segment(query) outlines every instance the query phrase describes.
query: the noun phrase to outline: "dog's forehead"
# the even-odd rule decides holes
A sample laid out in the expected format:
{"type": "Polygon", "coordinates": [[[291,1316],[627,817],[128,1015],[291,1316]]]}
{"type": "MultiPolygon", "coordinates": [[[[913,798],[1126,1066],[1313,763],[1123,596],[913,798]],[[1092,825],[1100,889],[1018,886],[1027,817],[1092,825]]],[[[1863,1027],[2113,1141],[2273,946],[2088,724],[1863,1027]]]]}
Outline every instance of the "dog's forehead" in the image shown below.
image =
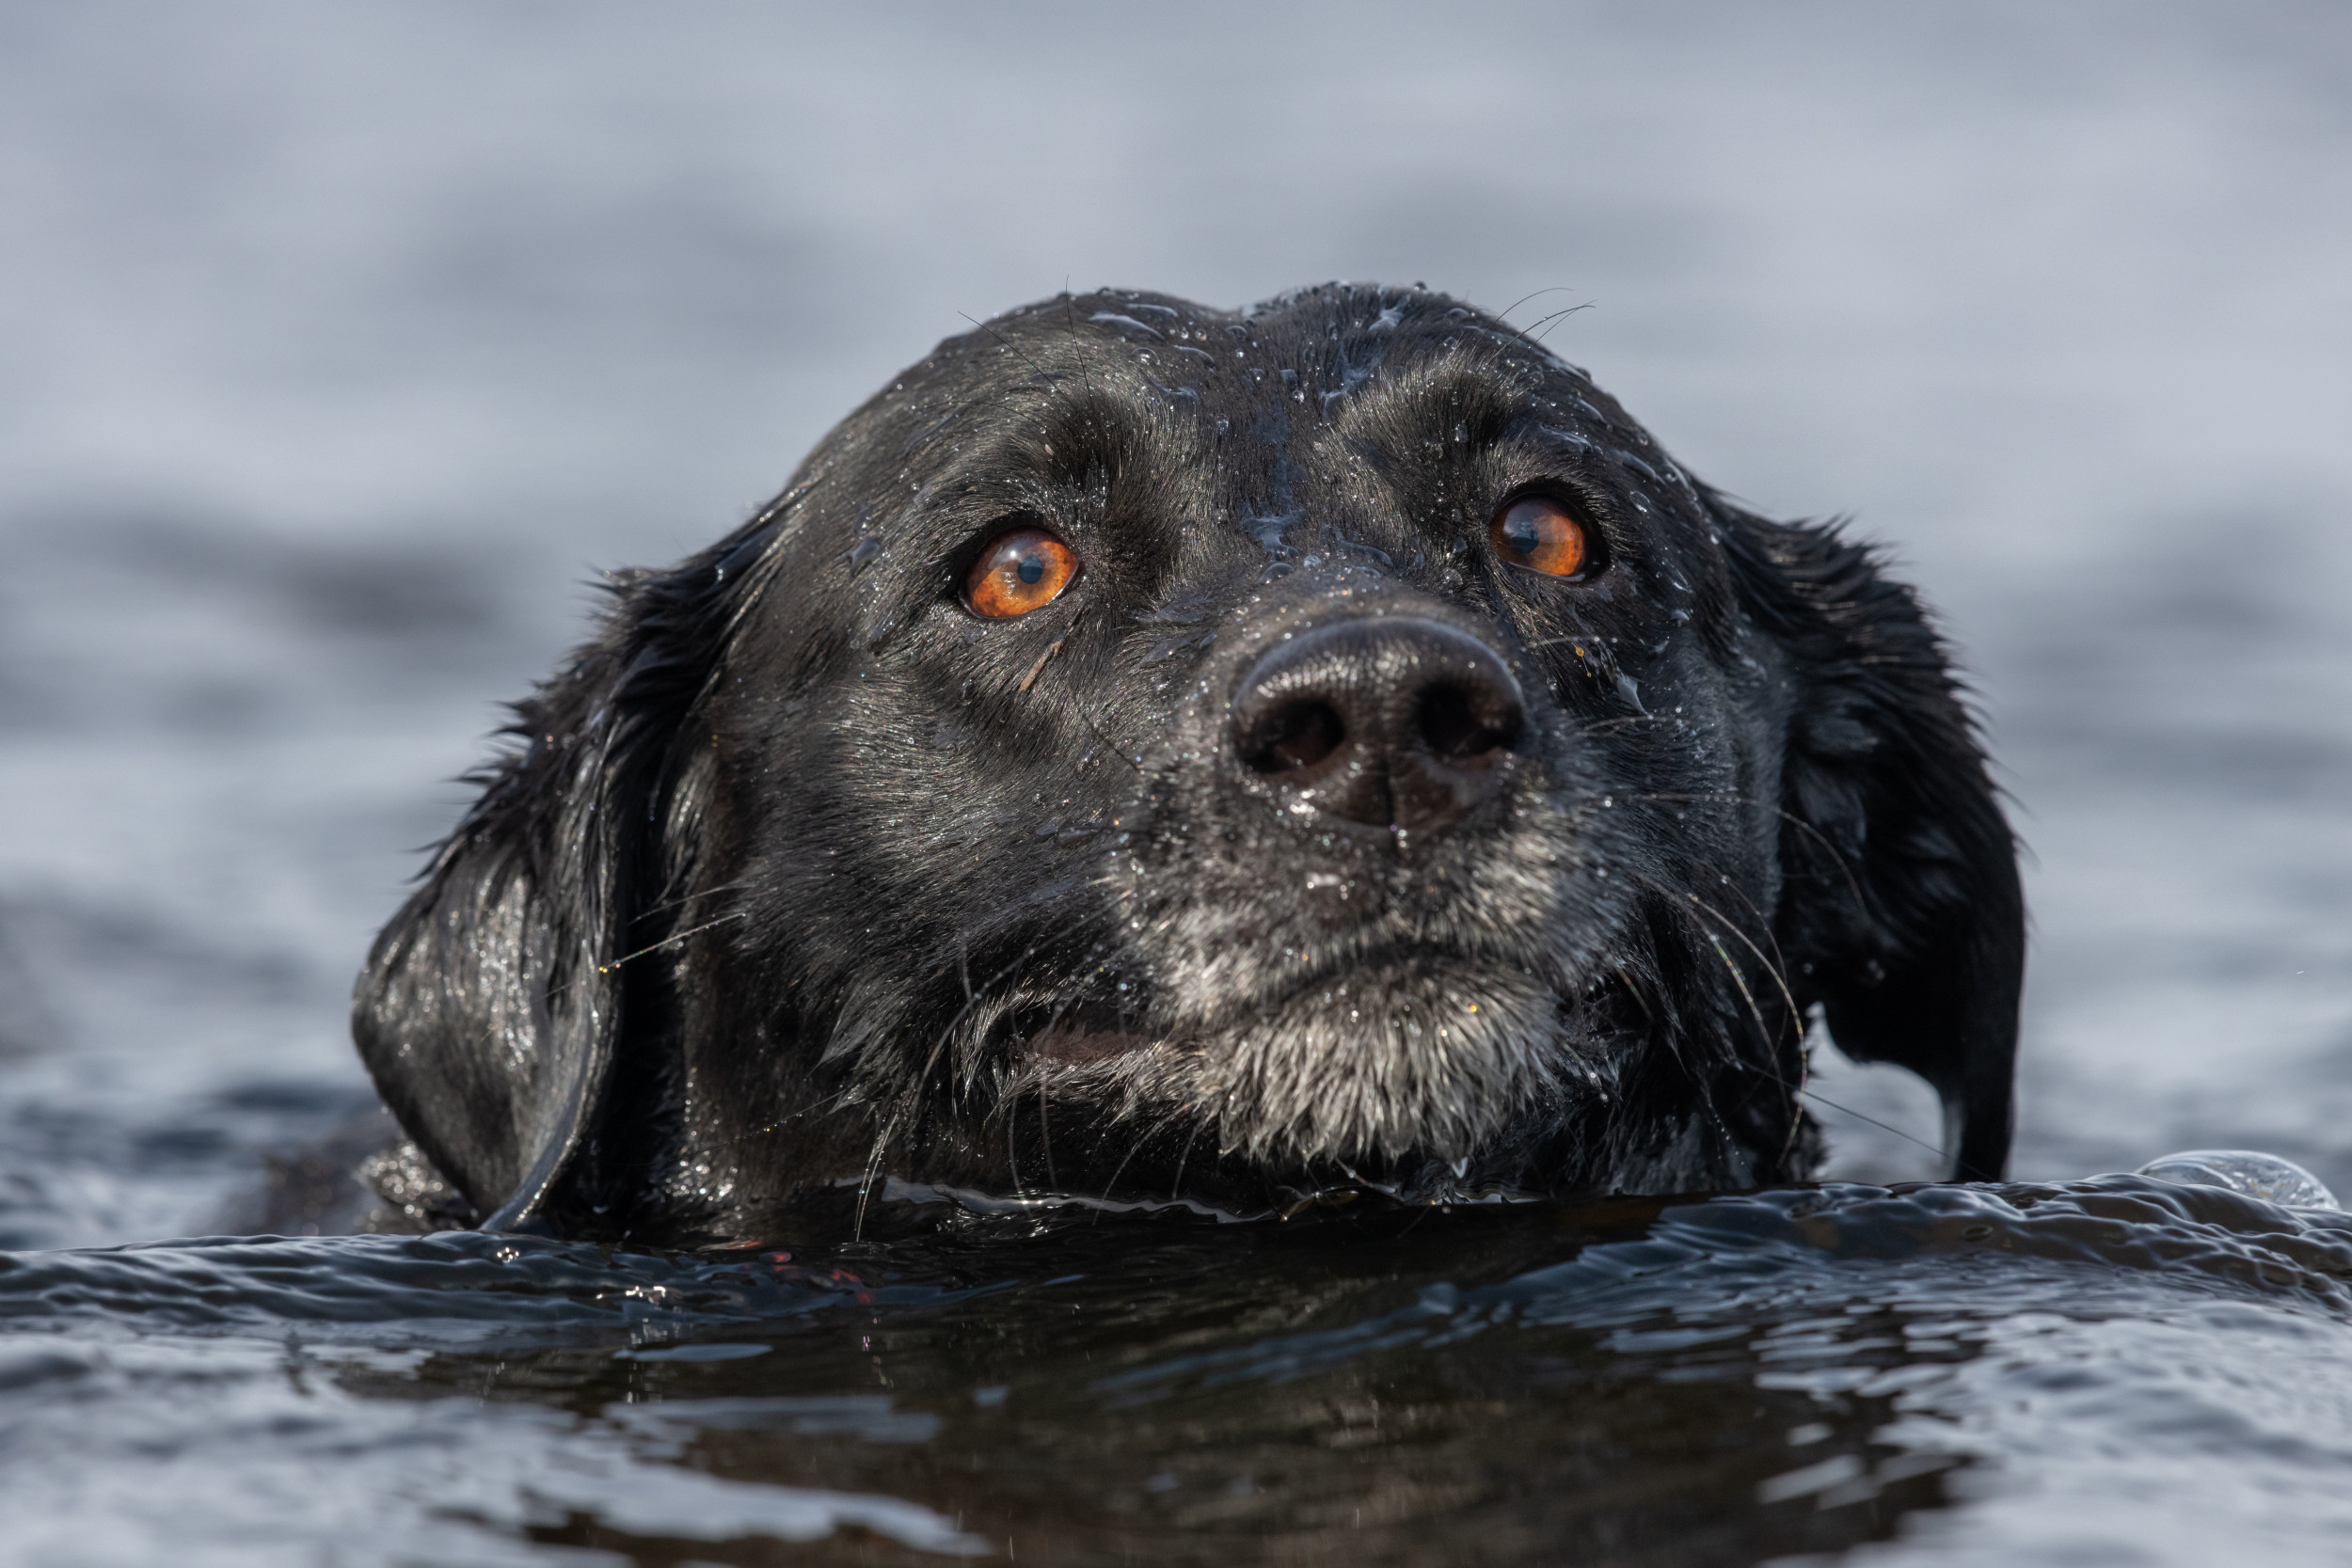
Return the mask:
{"type": "MultiPolygon", "coordinates": [[[[1042,302],[947,344],[997,352],[958,355],[964,374],[986,384],[1059,389],[1081,400],[1122,397],[1208,416],[1238,406],[1290,405],[1288,428],[1306,431],[1343,418],[1349,398],[1414,384],[1515,402],[1535,399],[1550,387],[1590,390],[1584,374],[1507,325],[1459,302],[1423,290],[1326,284],[1233,312],[1156,293],[1109,293],[1042,302]]],[[[1588,399],[1590,417],[1632,425],[1620,410],[1588,399]]],[[[1222,433],[1264,437],[1269,427],[1222,433]]]]}
{"type": "Polygon", "coordinates": [[[847,505],[862,533],[875,525],[874,502],[1024,472],[1047,481],[1109,479],[1139,467],[1187,465],[1238,489],[1311,485],[1314,450],[1424,457],[1431,442],[1476,441],[1517,421],[1628,454],[1655,451],[1646,433],[1581,371],[1499,319],[1426,289],[1327,284],[1233,311],[1162,294],[1119,291],[1058,297],[1009,312],[946,341],[841,423],[813,453],[794,487],[830,513],[847,505]]]}
{"type": "Polygon", "coordinates": [[[1423,546],[1454,549],[1498,498],[1527,483],[1567,483],[1601,502],[1599,520],[1636,581],[1705,588],[1721,575],[1708,507],[1698,490],[1619,406],[1582,372],[1497,318],[1425,290],[1327,284],[1236,312],[1166,295],[1119,291],[1060,297],[1009,312],[942,343],[839,424],[810,455],[785,496],[764,513],[759,546],[839,558],[818,577],[855,589],[876,626],[898,622],[960,566],[961,555],[1010,518],[1047,516],[1160,562],[1218,574],[1254,563],[1270,542],[1306,545],[1294,529],[1328,530],[1418,559],[1423,546]]]}

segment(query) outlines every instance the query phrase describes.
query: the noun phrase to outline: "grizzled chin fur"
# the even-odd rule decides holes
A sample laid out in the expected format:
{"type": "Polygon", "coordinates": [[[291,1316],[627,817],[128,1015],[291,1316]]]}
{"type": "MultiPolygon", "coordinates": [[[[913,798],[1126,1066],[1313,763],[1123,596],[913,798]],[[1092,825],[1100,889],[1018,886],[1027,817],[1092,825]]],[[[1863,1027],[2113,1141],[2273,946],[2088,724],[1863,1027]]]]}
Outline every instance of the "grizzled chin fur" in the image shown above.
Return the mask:
{"type": "MultiPolygon", "coordinates": [[[[1052,1073],[1055,1098],[1143,1132],[1181,1126],[1218,1151],[1270,1169],[1415,1160],[1449,1166],[1476,1157],[1541,1105],[1559,1111],[1570,1087],[1590,1085],[1613,1053],[1599,1010],[1580,1004],[1613,968],[1653,969],[1632,879],[1605,870],[1635,860],[1602,788],[1579,777],[1575,757],[1533,739],[1503,764],[1495,800],[1465,831],[1413,842],[1411,835],[1343,833],[1258,791],[1203,783],[1175,766],[1152,768],[1127,813],[1139,825],[1135,846],[1111,863],[1110,942],[1140,980],[1138,1033],[1154,1043],[1148,1053],[1052,1073]]],[[[1177,712],[1177,736],[1215,734],[1223,718],[1215,682],[1177,712]]],[[[1343,573],[1318,586],[1352,588],[1343,573]]]]}
{"type": "Polygon", "coordinates": [[[1561,1022],[1562,1005],[1549,989],[1524,973],[1406,959],[1297,993],[1220,1033],[1178,1044],[1144,1044],[1116,1061],[1030,1066],[1014,1084],[1014,1094],[1035,1087],[1072,1113],[1100,1114],[1158,1141],[1174,1132],[1210,1141],[1216,1152],[1279,1168],[1392,1161],[1412,1153],[1442,1164],[1468,1160],[1537,1102],[1557,1098],[1573,1076],[1589,1072],[1561,1022]]]}

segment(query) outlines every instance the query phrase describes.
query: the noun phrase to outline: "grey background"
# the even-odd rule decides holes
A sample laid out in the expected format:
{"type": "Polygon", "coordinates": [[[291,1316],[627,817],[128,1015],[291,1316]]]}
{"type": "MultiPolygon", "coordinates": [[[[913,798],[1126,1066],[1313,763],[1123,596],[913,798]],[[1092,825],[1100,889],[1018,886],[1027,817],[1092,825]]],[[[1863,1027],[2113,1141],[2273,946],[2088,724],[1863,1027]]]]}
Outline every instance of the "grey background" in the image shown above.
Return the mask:
{"type": "MultiPolygon", "coordinates": [[[[677,557],[746,515],[831,421],[964,321],[1072,286],[1146,286],[1231,306],[1327,277],[1425,282],[1527,322],[1571,305],[1547,340],[1613,390],[1698,474],[1782,515],[1850,514],[1919,581],[1963,647],[2034,861],[2021,1175],[2074,1176],[2199,1144],[2265,1146],[2352,1186],[2352,689],[2347,359],[2352,357],[2352,11],[2326,5],[916,6],[118,3],[0,5],[0,1243],[84,1244],[203,1229],[267,1147],[318,1131],[366,1095],[342,1032],[347,980],[498,716],[578,633],[596,568],[677,557]]],[[[1823,1060],[1823,1094],[1931,1139],[1915,1085],[1823,1060]]],[[[1839,1171],[1925,1175],[1929,1157],[1893,1132],[1844,1123],[1839,1171]]]]}

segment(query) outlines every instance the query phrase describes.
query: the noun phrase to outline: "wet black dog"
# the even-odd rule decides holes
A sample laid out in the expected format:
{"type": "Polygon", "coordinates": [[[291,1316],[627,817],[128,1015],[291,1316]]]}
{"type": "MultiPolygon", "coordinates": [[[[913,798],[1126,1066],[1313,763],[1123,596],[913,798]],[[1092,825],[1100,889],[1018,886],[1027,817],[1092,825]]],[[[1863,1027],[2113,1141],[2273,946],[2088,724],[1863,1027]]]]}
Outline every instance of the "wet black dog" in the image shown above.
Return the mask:
{"type": "Polygon", "coordinates": [[[1425,292],[1328,286],[1236,315],[1153,295],[1057,298],[944,344],[826,437],[779,500],[683,565],[621,577],[603,633],[519,710],[518,739],[371,957],[355,1007],[358,1043],[401,1126],[486,1226],[639,1238],[759,1238],[797,1195],[889,1174],[941,1186],[1189,1199],[1250,1210],[1351,1182],[1428,1198],[1491,1189],[1666,1193],[1804,1178],[1820,1142],[1800,1099],[1812,1009],[1848,1053],[1906,1065],[1942,1092],[1960,1176],[1997,1177],[2008,1145],[2023,925],[2013,850],[1939,644],[1911,594],[1830,530],[1764,521],[1693,482],[1588,378],[1500,322],[1425,292]]]}

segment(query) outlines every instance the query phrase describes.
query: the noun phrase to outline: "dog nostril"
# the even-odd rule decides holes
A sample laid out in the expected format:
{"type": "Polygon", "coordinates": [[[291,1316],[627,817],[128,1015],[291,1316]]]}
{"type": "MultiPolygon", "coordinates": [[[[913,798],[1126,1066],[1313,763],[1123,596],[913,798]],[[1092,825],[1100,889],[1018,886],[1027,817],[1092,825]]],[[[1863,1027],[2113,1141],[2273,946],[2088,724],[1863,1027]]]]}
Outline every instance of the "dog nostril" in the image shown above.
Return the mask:
{"type": "Polygon", "coordinates": [[[1421,703],[1417,718],[1422,739],[1433,758],[1451,763],[1473,762],[1516,743],[1524,717],[1517,703],[1482,703],[1474,694],[1455,687],[1438,686],[1428,691],[1421,703]]]}
{"type": "Polygon", "coordinates": [[[1247,764],[1258,773],[1271,775],[1311,768],[1331,756],[1346,736],[1346,726],[1337,710],[1326,702],[1309,701],[1288,705],[1268,715],[1258,726],[1243,754],[1247,764]]]}
{"type": "Polygon", "coordinates": [[[1463,819],[1500,795],[1508,773],[1505,755],[1518,745],[1529,721],[1522,694],[1507,664],[1479,639],[1445,625],[1406,616],[1359,616],[1342,620],[1283,640],[1260,657],[1235,688],[1228,757],[1265,784],[1289,795],[1285,807],[1318,818],[1395,830],[1417,842],[1463,819]]]}

